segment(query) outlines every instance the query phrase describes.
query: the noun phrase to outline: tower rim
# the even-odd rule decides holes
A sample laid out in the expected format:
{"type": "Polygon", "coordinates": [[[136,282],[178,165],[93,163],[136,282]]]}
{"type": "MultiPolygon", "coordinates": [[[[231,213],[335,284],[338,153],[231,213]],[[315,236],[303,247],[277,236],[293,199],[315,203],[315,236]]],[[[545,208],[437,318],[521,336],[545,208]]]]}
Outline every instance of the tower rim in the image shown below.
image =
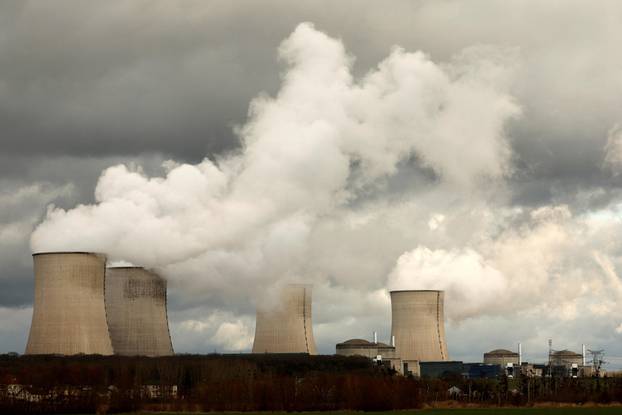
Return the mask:
{"type": "Polygon", "coordinates": [[[56,255],[71,254],[92,255],[101,256],[105,256],[105,254],[100,252],[80,251],[44,251],[40,252],[37,252],[32,254],[33,257],[37,256],[48,255],[56,255]]]}
{"type": "Polygon", "coordinates": [[[108,266],[107,269],[138,269],[147,270],[145,267],[141,266],[108,266]]]}
{"type": "Polygon", "coordinates": [[[445,291],[443,290],[392,290],[388,292],[392,293],[390,294],[394,293],[411,292],[415,293],[424,292],[439,293],[443,293],[445,291]]]}

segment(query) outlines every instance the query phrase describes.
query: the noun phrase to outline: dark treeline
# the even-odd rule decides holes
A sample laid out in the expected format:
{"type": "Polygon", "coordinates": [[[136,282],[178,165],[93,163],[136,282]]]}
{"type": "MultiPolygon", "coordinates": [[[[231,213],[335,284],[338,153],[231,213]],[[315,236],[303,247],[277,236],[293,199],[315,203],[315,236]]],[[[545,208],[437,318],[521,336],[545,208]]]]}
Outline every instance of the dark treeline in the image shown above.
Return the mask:
{"type": "Polygon", "coordinates": [[[291,355],[185,355],[159,358],[83,356],[66,357],[54,356],[6,356],[0,356],[0,413],[98,413],[146,410],[175,411],[284,411],[319,410],[384,410],[417,408],[427,403],[451,399],[485,405],[528,405],[536,402],[551,401],[573,403],[599,402],[606,403],[622,400],[622,378],[583,379],[535,378],[464,379],[456,375],[438,379],[418,379],[400,376],[385,368],[374,366],[369,359],[354,357],[291,355]]]}
{"type": "Polygon", "coordinates": [[[133,411],[142,409],[207,411],[212,410],[225,411],[278,410],[291,411],[310,410],[365,409],[371,410],[414,408],[420,406],[417,380],[397,376],[373,366],[369,359],[356,357],[291,355],[249,355],[187,355],[157,358],[131,357],[76,356],[72,357],[42,356],[0,357],[0,413],[68,413],[133,411]]]}
{"type": "Polygon", "coordinates": [[[419,386],[424,388],[418,392],[422,402],[428,403],[450,399],[467,403],[473,403],[485,406],[529,406],[537,403],[584,404],[609,404],[622,402],[622,378],[617,377],[591,378],[547,377],[533,377],[521,376],[511,379],[501,375],[496,379],[467,379],[453,374],[440,379],[422,379],[419,386]],[[452,394],[449,389],[456,386],[460,391],[452,394]]]}

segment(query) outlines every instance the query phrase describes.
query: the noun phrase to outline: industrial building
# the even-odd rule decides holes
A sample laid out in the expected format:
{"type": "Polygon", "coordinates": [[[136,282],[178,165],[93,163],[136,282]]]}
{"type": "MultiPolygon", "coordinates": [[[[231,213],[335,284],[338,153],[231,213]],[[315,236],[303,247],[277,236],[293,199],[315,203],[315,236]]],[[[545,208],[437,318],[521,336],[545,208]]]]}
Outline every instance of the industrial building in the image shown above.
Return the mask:
{"type": "Polygon", "coordinates": [[[499,377],[503,372],[501,366],[496,364],[466,363],[459,361],[429,361],[427,362],[419,362],[409,374],[423,378],[433,378],[462,377],[468,379],[484,379],[482,378],[493,379],[499,377]]]}
{"type": "Polygon", "coordinates": [[[546,374],[557,377],[563,377],[567,376],[574,377],[581,377],[592,376],[596,374],[594,367],[586,365],[585,348],[584,344],[582,354],[577,353],[569,350],[549,351],[549,367],[546,374]]]}
{"type": "Polygon", "coordinates": [[[541,377],[545,375],[548,371],[547,365],[543,364],[531,364],[524,361],[520,366],[520,372],[516,372],[528,377],[541,377]]]}
{"type": "Polygon", "coordinates": [[[86,354],[112,355],[113,351],[107,324],[104,297],[104,285],[106,262],[106,257],[101,254],[82,252],[50,252],[33,254],[35,281],[33,315],[29,337],[25,354],[59,354],[63,355],[86,354]]]}
{"type": "Polygon", "coordinates": [[[140,267],[114,267],[106,269],[105,296],[106,313],[111,341],[115,355],[123,355],[164,356],[174,354],[169,330],[167,312],[167,285],[165,280],[155,273],[140,267]]]}
{"type": "Polygon", "coordinates": [[[508,364],[514,365],[518,365],[521,363],[519,353],[504,349],[496,349],[491,351],[484,354],[483,360],[484,364],[488,364],[499,365],[504,368],[508,366],[508,364]]]}
{"type": "Polygon", "coordinates": [[[496,378],[502,373],[502,369],[500,365],[496,364],[474,363],[463,363],[463,375],[469,379],[496,378]]]}
{"type": "Polygon", "coordinates": [[[551,366],[566,366],[571,367],[573,364],[578,365],[584,365],[584,355],[568,350],[562,350],[560,351],[555,351],[550,354],[550,362],[551,366]]]}
{"type": "Polygon", "coordinates": [[[344,356],[363,356],[373,360],[378,364],[381,364],[398,371],[401,371],[401,359],[397,356],[395,347],[391,345],[377,341],[377,335],[375,332],[373,342],[362,339],[351,339],[343,342],[336,345],[336,354],[344,356]]]}
{"type": "MultiPolygon", "coordinates": [[[[425,378],[437,378],[451,376],[463,376],[464,372],[464,365],[462,361],[438,361],[430,362],[432,361],[424,362],[419,362],[419,371],[418,376],[425,378]]],[[[411,373],[416,376],[418,374],[411,373]]]]}
{"type": "Polygon", "coordinates": [[[504,349],[497,349],[484,354],[484,364],[498,364],[502,373],[509,377],[521,376],[532,377],[552,376],[555,377],[586,377],[593,376],[595,373],[593,366],[586,365],[585,358],[585,344],[583,347],[583,353],[581,354],[567,350],[555,351],[549,348],[549,362],[545,364],[534,364],[522,361],[522,348],[520,342],[518,345],[518,352],[514,352],[504,349]]]}
{"type": "Polygon", "coordinates": [[[252,353],[307,353],[313,355],[317,354],[312,325],[312,286],[304,284],[291,284],[284,287],[279,294],[277,304],[257,307],[255,334],[252,353]]]}
{"type": "Polygon", "coordinates": [[[392,326],[390,330],[395,341],[396,352],[402,360],[403,374],[412,371],[411,367],[421,361],[447,361],[448,357],[444,324],[444,292],[431,290],[410,290],[406,291],[391,291],[392,326]]]}

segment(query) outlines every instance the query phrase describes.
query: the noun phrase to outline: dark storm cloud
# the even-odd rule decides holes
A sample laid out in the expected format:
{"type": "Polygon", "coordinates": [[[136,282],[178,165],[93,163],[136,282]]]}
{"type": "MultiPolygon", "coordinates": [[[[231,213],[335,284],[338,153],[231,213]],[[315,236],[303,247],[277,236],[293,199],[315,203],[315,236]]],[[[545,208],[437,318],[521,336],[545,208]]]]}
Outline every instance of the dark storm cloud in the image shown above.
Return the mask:
{"type": "Polygon", "coordinates": [[[396,43],[410,50],[420,49],[442,60],[473,44],[499,44],[503,46],[518,46],[526,63],[516,89],[529,120],[512,130],[516,153],[532,176],[581,182],[588,176],[595,181],[603,143],[621,102],[611,89],[612,73],[621,60],[611,55],[615,41],[608,32],[566,4],[520,8],[513,14],[502,12],[501,6],[477,1],[465,6],[458,3],[394,2],[390,8],[356,2],[332,4],[311,2],[234,3],[219,1],[172,3],[145,2],[85,4],[79,1],[9,2],[0,6],[5,22],[0,30],[0,121],[3,128],[3,154],[56,156],[73,155],[96,157],[157,152],[182,160],[196,162],[206,155],[239,146],[231,127],[244,121],[249,100],[262,91],[275,92],[279,71],[275,58],[275,47],[299,21],[309,20],[334,36],[340,36],[357,57],[356,69],[363,74],[396,43]],[[573,101],[564,78],[573,77],[573,101]]]}
{"type": "Polygon", "coordinates": [[[0,47],[0,122],[4,127],[5,152],[30,155],[38,153],[57,155],[73,154],[94,156],[161,152],[192,161],[200,160],[207,152],[217,152],[236,144],[230,128],[244,119],[248,102],[260,90],[276,84],[276,71],[265,71],[268,61],[273,61],[275,39],[269,52],[262,49],[252,54],[252,41],[237,43],[226,34],[236,30],[236,23],[227,28],[225,13],[198,15],[191,10],[162,10],[150,3],[139,6],[106,5],[88,6],[79,2],[39,3],[24,2],[20,7],[5,7],[1,14],[13,16],[12,23],[3,26],[0,47]]]}
{"type": "MultiPolygon", "coordinates": [[[[61,187],[70,184],[72,190],[53,201],[55,205],[62,207],[72,207],[79,203],[90,203],[94,201],[94,190],[101,172],[108,167],[121,163],[139,165],[146,174],[157,176],[163,173],[162,162],[167,159],[159,154],[141,154],[122,156],[95,156],[91,157],[70,155],[47,156],[35,153],[31,156],[27,155],[22,156],[6,154],[0,155],[0,176],[3,190],[18,189],[33,183],[42,183],[49,187],[61,187]]],[[[23,210],[16,210],[17,215],[23,215],[23,210]]]]}
{"type": "Polygon", "coordinates": [[[5,307],[18,307],[31,305],[33,301],[34,282],[32,278],[32,270],[30,266],[13,269],[9,268],[4,268],[3,271],[9,277],[0,281],[1,286],[0,291],[0,304],[5,307]]]}

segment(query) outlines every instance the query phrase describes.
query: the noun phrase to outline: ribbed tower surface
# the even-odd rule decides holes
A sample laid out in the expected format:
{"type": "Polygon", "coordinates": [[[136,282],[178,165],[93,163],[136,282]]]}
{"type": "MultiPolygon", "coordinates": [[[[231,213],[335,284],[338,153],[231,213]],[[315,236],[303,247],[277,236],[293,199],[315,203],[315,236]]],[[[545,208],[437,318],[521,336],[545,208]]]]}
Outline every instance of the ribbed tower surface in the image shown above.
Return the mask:
{"type": "Polygon", "coordinates": [[[396,351],[402,360],[435,361],[443,361],[448,360],[444,323],[444,291],[429,291],[391,291],[392,317],[392,334],[395,338],[396,351]]]}
{"type": "Polygon", "coordinates": [[[118,355],[135,356],[164,356],[174,354],[169,331],[167,312],[167,290],[166,281],[156,274],[141,267],[117,267],[106,269],[106,291],[105,295],[108,324],[114,353],[118,355]]]}
{"type": "Polygon", "coordinates": [[[255,335],[252,353],[307,353],[315,355],[317,351],[313,335],[312,322],[312,285],[292,284],[284,287],[279,296],[279,303],[270,308],[257,308],[255,335]]]}
{"type": "Polygon", "coordinates": [[[113,354],[106,318],[104,300],[104,285],[106,257],[100,254],[75,252],[64,253],[42,253],[33,255],[35,279],[35,295],[31,328],[25,354],[51,354],[72,355],[82,353],[108,355],[113,354]]]}

